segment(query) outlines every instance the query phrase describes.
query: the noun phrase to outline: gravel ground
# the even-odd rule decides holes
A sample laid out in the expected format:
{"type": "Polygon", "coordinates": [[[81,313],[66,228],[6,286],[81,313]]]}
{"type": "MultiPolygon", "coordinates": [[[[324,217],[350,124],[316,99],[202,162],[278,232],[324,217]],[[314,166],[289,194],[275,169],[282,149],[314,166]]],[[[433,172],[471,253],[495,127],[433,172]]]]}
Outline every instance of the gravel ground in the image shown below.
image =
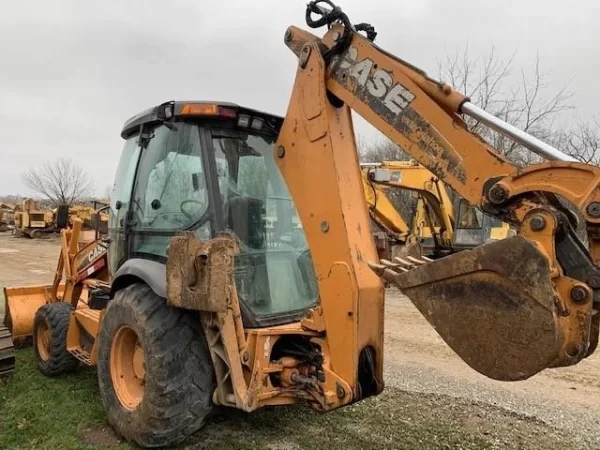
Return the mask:
{"type": "Polygon", "coordinates": [[[600,359],[598,353],[572,367],[548,370],[525,381],[513,382],[498,382],[482,376],[466,365],[438,336],[407,298],[395,290],[389,290],[386,301],[386,354],[385,377],[387,385],[412,393],[433,394],[470,401],[511,412],[519,416],[541,422],[556,430],[563,431],[577,438],[583,448],[600,449],[600,393],[599,379],[600,371],[600,359]]]}

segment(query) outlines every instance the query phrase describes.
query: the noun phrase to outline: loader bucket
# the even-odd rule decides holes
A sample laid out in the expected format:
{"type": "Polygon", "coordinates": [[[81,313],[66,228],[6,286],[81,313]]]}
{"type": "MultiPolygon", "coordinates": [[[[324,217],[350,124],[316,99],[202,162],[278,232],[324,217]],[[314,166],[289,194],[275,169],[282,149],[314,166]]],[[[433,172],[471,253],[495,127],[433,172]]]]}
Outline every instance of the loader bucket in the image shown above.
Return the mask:
{"type": "MultiPolygon", "coordinates": [[[[561,353],[565,342],[556,309],[552,280],[547,260],[531,242],[519,235],[500,241],[496,241],[431,262],[421,261],[408,271],[372,266],[383,278],[403,291],[451,348],[471,367],[486,376],[498,380],[509,381],[525,379],[553,365],[561,353]]],[[[586,327],[589,331],[589,318],[581,317],[581,339],[585,342],[586,327]]]]}
{"type": "MultiPolygon", "coordinates": [[[[12,334],[13,339],[16,343],[21,342],[33,334],[33,325],[34,317],[38,309],[47,303],[47,293],[52,287],[52,285],[33,285],[35,286],[15,287],[5,287],[4,291],[6,306],[4,324],[8,327],[12,334]]],[[[64,285],[60,285],[58,291],[60,296],[64,290],[64,285]]]]}

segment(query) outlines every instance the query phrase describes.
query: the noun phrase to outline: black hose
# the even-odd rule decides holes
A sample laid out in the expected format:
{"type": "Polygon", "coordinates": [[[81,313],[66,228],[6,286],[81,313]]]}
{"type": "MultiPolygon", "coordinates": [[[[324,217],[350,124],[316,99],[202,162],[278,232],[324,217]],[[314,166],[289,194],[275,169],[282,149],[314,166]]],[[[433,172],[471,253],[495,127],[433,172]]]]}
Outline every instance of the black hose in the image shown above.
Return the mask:
{"type": "Polygon", "coordinates": [[[323,53],[323,57],[327,62],[334,55],[339,54],[345,50],[349,45],[351,41],[353,33],[361,31],[365,32],[367,39],[373,43],[377,34],[374,27],[367,23],[361,23],[353,26],[347,15],[337,6],[330,0],[313,0],[307,4],[306,13],[306,22],[309,27],[314,28],[318,28],[326,25],[329,29],[333,24],[338,23],[343,24],[344,30],[342,35],[331,48],[323,53]],[[328,5],[331,9],[320,6],[322,4],[328,5]],[[313,14],[320,17],[313,19],[313,14]]]}

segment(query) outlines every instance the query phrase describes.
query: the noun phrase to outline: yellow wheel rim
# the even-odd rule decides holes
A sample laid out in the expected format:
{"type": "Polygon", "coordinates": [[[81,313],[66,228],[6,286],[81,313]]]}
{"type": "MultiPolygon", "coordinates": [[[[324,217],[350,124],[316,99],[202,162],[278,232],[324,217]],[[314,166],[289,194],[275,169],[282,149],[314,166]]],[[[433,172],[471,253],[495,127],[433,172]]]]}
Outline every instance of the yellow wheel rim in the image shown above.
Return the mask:
{"type": "Polygon", "coordinates": [[[141,403],[144,394],[145,380],[145,362],[143,349],[136,333],[133,329],[127,326],[123,326],[117,330],[113,340],[110,355],[110,372],[113,386],[117,397],[120,402],[126,409],[133,410],[141,403]]]}
{"type": "Polygon", "coordinates": [[[38,326],[36,336],[36,343],[39,356],[43,361],[48,361],[51,351],[50,346],[51,342],[51,338],[50,331],[47,324],[43,320],[38,326]]]}

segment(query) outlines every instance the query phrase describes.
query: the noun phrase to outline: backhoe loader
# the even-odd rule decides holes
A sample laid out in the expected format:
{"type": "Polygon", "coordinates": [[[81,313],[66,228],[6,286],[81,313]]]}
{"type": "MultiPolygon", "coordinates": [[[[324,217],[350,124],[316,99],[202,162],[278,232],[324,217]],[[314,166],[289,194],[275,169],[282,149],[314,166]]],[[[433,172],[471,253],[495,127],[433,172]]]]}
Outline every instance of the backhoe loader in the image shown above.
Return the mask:
{"type": "MultiPolygon", "coordinates": [[[[106,275],[90,290],[95,274],[67,277],[47,303],[23,321],[32,321],[34,348],[40,369],[51,376],[73,370],[80,363],[97,366],[99,390],[111,426],[128,440],[149,448],[177,443],[201,427],[214,404],[251,411],[264,406],[302,402],[323,413],[383,392],[384,278],[406,294],[446,342],[471,368],[492,379],[510,381],[527,379],[548,368],[575,364],[596,350],[599,314],[592,314],[600,293],[600,274],[595,264],[600,254],[600,168],[580,163],[475,107],[463,94],[374,45],[375,29],[366,24],[353,25],[340,8],[327,1],[311,1],[307,7],[307,25],[313,28],[328,26],[323,38],[293,26],[286,30],[283,41],[299,59],[296,77],[285,119],[230,103],[172,101],[149,109],[127,120],[121,133],[125,142],[111,197],[106,275]],[[371,237],[351,117],[353,109],[474,206],[516,227],[517,235],[432,261],[417,259],[379,260],[371,237]],[[518,169],[465,126],[462,115],[473,116],[552,161],[518,169]],[[558,197],[568,201],[584,217],[589,239],[589,251],[574,233],[577,217],[558,197]],[[277,217],[275,228],[268,232],[265,217],[277,217]]],[[[21,303],[9,295],[9,313],[14,328],[21,303]]]]}

